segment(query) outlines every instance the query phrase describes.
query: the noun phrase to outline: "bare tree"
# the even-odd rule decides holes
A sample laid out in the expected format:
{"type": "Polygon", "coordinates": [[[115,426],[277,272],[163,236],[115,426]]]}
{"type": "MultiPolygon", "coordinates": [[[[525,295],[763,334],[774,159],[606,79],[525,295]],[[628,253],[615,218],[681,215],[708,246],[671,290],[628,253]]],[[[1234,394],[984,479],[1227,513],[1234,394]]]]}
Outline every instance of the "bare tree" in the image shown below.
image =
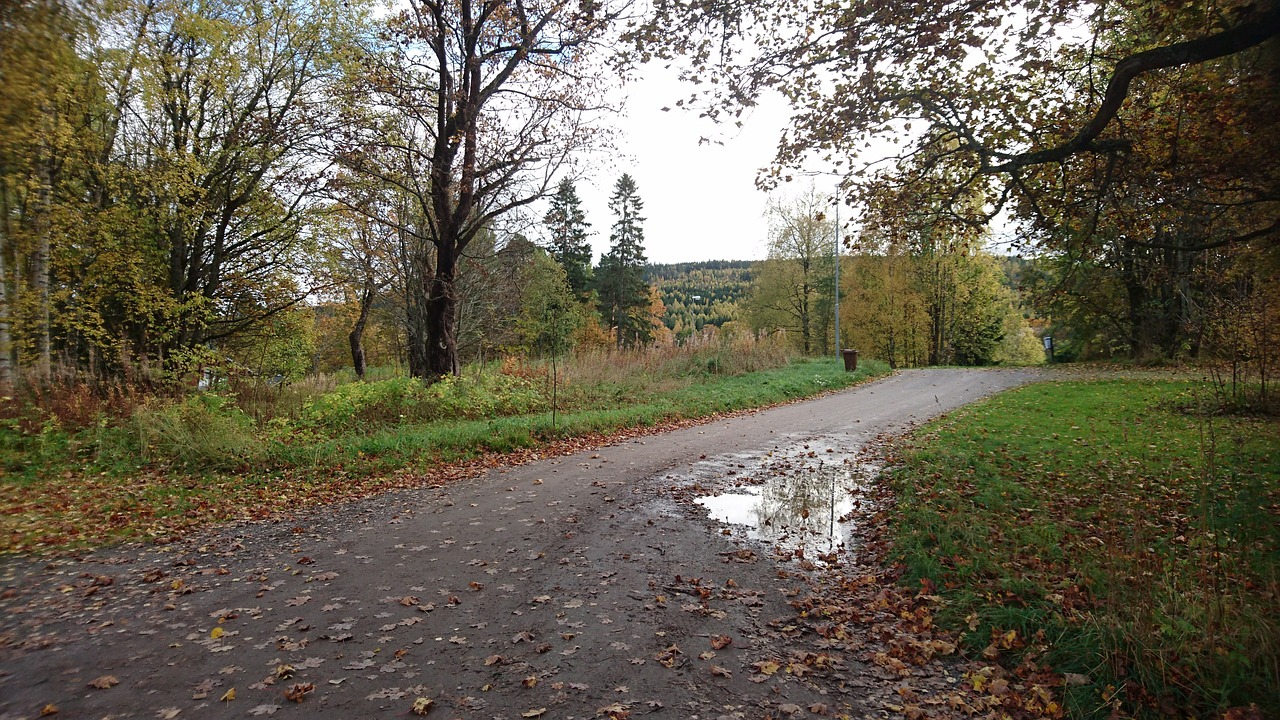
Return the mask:
{"type": "Polygon", "coordinates": [[[352,74],[346,106],[351,122],[338,158],[344,166],[396,188],[417,205],[412,221],[398,225],[406,238],[410,294],[421,302],[409,302],[410,374],[430,378],[458,372],[456,280],[463,251],[481,231],[512,212],[548,194],[553,181],[577,152],[602,137],[593,122],[600,73],[591,64],[592,51],[627,4],[528,1],[411,0],[407,9],[390,18],[380,46],[367,48],[352,74]]]}

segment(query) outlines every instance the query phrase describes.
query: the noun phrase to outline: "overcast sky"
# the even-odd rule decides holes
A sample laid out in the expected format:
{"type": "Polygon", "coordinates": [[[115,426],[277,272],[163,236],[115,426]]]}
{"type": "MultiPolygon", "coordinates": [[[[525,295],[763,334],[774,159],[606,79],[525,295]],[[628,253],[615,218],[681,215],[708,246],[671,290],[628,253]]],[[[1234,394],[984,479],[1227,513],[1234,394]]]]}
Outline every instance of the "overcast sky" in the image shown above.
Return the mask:
{"type": "Polygon", "coordinates": [[[766,224],[763,214],[769,196],[755,188],[756,173],[772,159],[779,134],[790,116],[784,102],[765,102],[744,120],[743,128],[717,124],[675,106],[677,99],[688,97],[694,87],[676,82],[673,73],[654,65],[643,68],[644,76],[622,88],[628,98],[623,114],[613,120],[620,131],[617,140],[622,157],[610,163],[603,160],[588,167],[587,178],[576,184],[594,233],[590,241],[597,257],[609,247],[609,231],[613,218],[607,204],[614,182],[626,171],[636,180],[644,208],[645,249],[650,262],[663,263],[710,260],[751,260],[765,257],[766,224]],[[723,141],[724,145],[698,143],[704,135],[723,141]]]}

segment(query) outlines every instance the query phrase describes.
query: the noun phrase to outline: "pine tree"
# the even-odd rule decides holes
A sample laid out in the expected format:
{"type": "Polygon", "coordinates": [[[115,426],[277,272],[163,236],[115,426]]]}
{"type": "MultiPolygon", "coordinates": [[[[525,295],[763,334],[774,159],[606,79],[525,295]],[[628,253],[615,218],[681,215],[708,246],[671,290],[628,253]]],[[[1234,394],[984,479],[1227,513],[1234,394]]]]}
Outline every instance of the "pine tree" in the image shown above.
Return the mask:
{"type": "Polygon", "coordinates": [[[611,249],[602,258],[596,273],[596,282],[601,312],[614,329],[617,347],[642,345],[651,339],[652,327],[646,314],[649,303],[648,287],[643,278],[643,271],[648,258],[644,256],[642,218],[643,201],[638,197],[636,183],[627,173],[617,181],[609,206],[616,218],[610,235],[611,249]]]}
{"type": "Polygon", "coordinates": [[[587,299],[592,276],[591,260],[593,255],[588,240],[590,225],[587,221],[573,182],[566,178],[561,180],[556,192],[551,198],[549,210],[543,220],[549,231],[548,252],[564,269],[571,290],[582,302],[587,299]]]}

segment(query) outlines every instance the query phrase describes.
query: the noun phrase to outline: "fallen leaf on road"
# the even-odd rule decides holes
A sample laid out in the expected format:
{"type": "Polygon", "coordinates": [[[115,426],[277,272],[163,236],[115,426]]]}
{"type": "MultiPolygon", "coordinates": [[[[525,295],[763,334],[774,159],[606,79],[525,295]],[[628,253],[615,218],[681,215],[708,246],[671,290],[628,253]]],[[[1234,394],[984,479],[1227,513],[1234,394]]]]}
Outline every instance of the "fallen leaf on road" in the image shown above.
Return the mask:
{"type": "Polygon", "coordinates": [[[411,710],[415,715],[422,716],[426,715],[432,708],[434,704],[434,700],[430,698],[424,698],[420,697],[415,700],[411,708],[411,710]]]}
{"type": "Polygon", "coordinates": [[[731,678],[731,672],[724,668],[719,666],[711,665],[710,671],[712,675],[727,678],[731,678]]]}
{"type": "Polygon", "coordinates": [[[531,675],[522,680],[522,685],[527,688],[531,688],[535,687],[538,682],[538,678],[531,675]]]}
{"type": "Polygon", "coordinates": [[[682,653],[678,647],[673,644],[660,653],[654,656],[659,663],[668,668],[674,668],[678,660],[678,658],[682,653]]]}
{"type": "Polygon", "coordinates": [[[713,635],[710,639],[712,649],[719,650],[729,646],[732,642],[732,637],[721,635],[713,635]]]}
{"type": "Polygon", "coordinates": [[[43,717],[53,715],[59,713],[59,708],[54,704],[50,703],[43,706],[40,712],[40,716],[43,717]]]}
{"type": "Polygon", "coordinates": [[[505,659],[501,656],[496,654],[487,657],[484,661],[484,666],[492,666],[500,663],[505,659]]]}
{"type": "Polygon", "coordinates": [[[181,713],[181,709],[173,707],[161,708],[157,713],[157,717],[161,720],[171,720],[181,713]]]}
{"type": "Polygon", "coordinates": [[[281,707],[277,705],[264,704],[253,707],[249,712],[250,715],[258,716],[265,715],[272,715],[281,707]]]}
{"type": "Polygon", "coordinates": [[[221,702],[227,702],[235,700],[236,696],[236,691],[234,687],[228,690],[219,700],[221,702]]]}
{"type": "Polygon", "coordinates": [[[113,676],[108,675],[104,675],[93,680],[88,683],[88,687],[99,689],[108,689],[120,683],[119,680],[113,676]]]}
{"type": "Polygon", "coordinates": [[[760,661],[752,664],[752,667],[759,673],[763,675],[774,675],[781,667],[779,663],[771,660],[767,661],[760,661]]]}
{"type": "Polygon", "coordinates": [[[285,698],[296,703],[300,703],[305,699],[306,695],[314,690],[314,684],[310,683],[296,683],[288,688],[284,694],[285,698]]]}
{"type": "Polygon", "coordinates": [[[529,710],[521,713],[521,717],[528,718],[536,718],[541,716],[546,713],[547,709],[544,707],[529,710]]]}

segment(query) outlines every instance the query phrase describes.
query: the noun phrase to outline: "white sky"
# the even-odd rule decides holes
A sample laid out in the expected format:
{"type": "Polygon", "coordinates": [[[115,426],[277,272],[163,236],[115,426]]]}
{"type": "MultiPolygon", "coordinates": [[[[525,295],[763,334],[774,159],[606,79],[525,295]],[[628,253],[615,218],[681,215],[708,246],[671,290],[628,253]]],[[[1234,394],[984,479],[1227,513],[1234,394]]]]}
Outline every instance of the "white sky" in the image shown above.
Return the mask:
{"type": "Polygon", "coordinates": [[[614,118],[621,158],[611,162],[603,160],[591,164],[577,187],[593,231],[591,246],[597,257],[608,249],[613,216],[607,205],[615,181],[626,171],[636,180],[644,208],[645,250],[650,263],[667,263],[708,260],[760,260],[766,255],[766,223],[763,215],[769,195],[755,188],[756,173],[771,162],[781,130],[787,123],[790,114],[784,102],[772,97],[743,118],[743,128],[713,122],[674,105],[678,99],[687,98],[696,87],[678,82],[673,71],[653,65],[642,68],[643,76],[622,88],[628,99],[623,113],[614,118]],[[698,145],[703,136],[724,142],[698,145]]]}

